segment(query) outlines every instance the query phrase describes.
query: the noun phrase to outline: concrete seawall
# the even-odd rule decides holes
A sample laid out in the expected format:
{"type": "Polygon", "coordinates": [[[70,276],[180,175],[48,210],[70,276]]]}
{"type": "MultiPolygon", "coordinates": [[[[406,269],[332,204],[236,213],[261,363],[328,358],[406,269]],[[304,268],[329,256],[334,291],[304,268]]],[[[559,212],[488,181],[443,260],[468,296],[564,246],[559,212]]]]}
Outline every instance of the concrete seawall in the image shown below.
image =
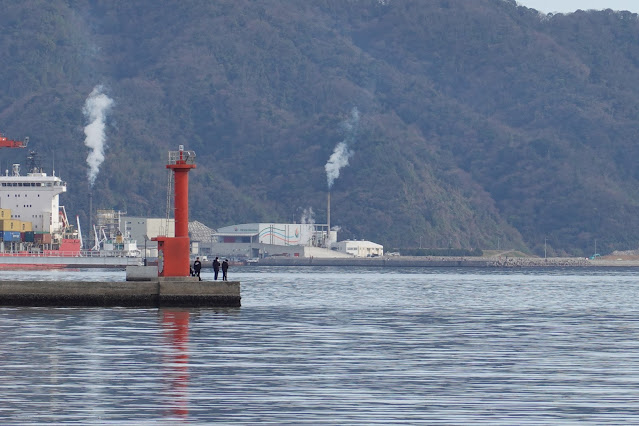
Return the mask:
{"type": "Polygon", "coordinates": [[[471,258],[463,259],[455,258],[445,259],[403,258],[396,257],[386,258],[301,258],[279,257],[270,257],[268,258],[260,259],[258,265],[263,266],[361,266],[380,267],[393,266],[398,267],[443,266],[441,267],[452,266],[486,267],[486,260],[476,260],[471,258]]]}
{"type": "Polygon", "coordinates": [[[609,267],[614,266],[618,267],[639,266],[639,262],[608,262],[601,260],[590,260],[583,258],[539,258],[527,257],[523,258],[515,257],[443,257],[427,256],[423,257],[391,256],[393,257],[369,258],[308,258],[272,257],[261,259],[257,265],[264,266],[348,266],[371,267],[463,267],[486,268],[524,268],[547,267],[609,267]]]}
{"type": "Polygon", "coordinates": [[[241,299],[240,294],[240,281],[199,281],[190,277],[169,279],[157,279],[150,281],[100,282],[64,281],[0,281],[0,306],[89,306],[156,307],[239,307],[241,299]]]}

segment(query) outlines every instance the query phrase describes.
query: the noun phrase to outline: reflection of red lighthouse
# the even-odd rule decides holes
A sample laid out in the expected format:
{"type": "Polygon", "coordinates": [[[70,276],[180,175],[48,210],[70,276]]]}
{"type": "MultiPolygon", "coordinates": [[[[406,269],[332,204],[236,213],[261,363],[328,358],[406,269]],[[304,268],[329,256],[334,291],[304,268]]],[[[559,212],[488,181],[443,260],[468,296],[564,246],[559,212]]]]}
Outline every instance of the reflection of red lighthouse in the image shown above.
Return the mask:
{"type": "Polygon", "coordinates": [[[162,324],[170,346],[171,353],[170,357],[165,364],[168,366],[166,375],[169,379],[169,387],[168,392],[172,402],[172,407],[171,412],[177,416],[184,417],[188,416],[188,384],[189,380],[188,365],[189,360],[188,349],[189,319],[189,311],[164,311],[162,314],[162,324]]]}
{"type": "Polygon", "coordinates": [[[189,276],[189,260],[190,243],[188,235],[188,172],[196,167],[195,162],[195,152],[184,150],[181,144],[178,151],[169,152],[169,162],[166,167],[172,170],[174,175],[174,203],[175,237],[159,236],[153,240],[158,241],[158,276],[182,277],[189,276]]]}

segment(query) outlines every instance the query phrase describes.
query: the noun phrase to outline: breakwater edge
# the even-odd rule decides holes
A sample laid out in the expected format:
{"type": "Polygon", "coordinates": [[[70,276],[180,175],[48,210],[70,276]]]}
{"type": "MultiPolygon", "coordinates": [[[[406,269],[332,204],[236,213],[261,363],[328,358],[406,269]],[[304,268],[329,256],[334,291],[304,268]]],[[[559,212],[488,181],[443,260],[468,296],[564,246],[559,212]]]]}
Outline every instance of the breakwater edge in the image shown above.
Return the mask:
{"type": "Polygon", "coordinates": [[[536,257],[511,257],[507,256],[495,257],[473,257],[409,256],[387,256],[371,258],[313,258],[285,257],[278,256],[260,259],[257,265],[272,266],[358,266],[369,267],[463,267],[486,268],[509,268],[584,267],[639,267],[639,259],[618,259],[598,258],[594,260],[585,258],[567,257],[540,258],[536,257]]]}

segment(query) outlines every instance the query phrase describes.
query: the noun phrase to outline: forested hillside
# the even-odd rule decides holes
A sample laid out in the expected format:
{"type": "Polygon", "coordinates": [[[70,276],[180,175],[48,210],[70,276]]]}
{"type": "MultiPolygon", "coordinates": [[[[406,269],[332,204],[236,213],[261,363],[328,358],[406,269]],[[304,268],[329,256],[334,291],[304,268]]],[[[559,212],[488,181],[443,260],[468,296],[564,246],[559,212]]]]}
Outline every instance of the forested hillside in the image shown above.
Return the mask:
{"type": "MultiPolygon", "coordinates": [[[[331,224],[341,227],[340,238],[370,239],[390,247],[451,247],[468,249],[515,248],[543,254],[545,239],[549,254],[592,254],[595,238],[600,252],[639,246],[639,169],[635,164],[639,149],[635,139],[639,129],[639,20],[636,14],[609,11],[546,16],[507,0],[195,0],[184,2],[77,0],[0,0],[0,56],[0,131],[15,138],[30,135],[30,146],[44,156],[44,165],[69,183],[69,191],[60,198],[69,213],[88,223],[88,186],[83,107],[87,97],[98,83],[114,102],[107,116],[105,158],[93,187],[94,208],[117,208],[131,215],[166,216],[167,152],[181,144],[197,153],[197,169],[191,173],[191,217],[215,228],[241,222],[299,220],[304,209],[313,208],[316,222],[326,222],[327,162],[341,141],[348,160],[331,186],[331,224]]],[[[26,156],[25,151],[0,150],[2,171],[26,156]]]]}

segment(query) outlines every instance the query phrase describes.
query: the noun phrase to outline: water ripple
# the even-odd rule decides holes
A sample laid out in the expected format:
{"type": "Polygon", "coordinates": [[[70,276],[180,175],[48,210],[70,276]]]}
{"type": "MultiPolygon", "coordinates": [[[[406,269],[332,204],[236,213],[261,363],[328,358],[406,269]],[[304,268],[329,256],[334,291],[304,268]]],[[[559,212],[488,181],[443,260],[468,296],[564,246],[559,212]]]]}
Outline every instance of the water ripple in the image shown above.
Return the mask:
{"type": "MultiPolygon", "coordinates": [[[[177,310],[77,308],[0,308],[0,357],[2,368],[0,420],[4,424],[69,423],[172,424],[176,423],[373,424],[557,424],[614,424],[639,422],[639,322],[636,316],[638,274],[632,270],[581,270],[503,271],[436,269],[234,268],[232,279],[242,280],[242,308],[177,310]]],[[[92,280],[118,279],[117,273],[106,271],[61,271],[59,279],[73,279],[89,274],[92,280]]],[[[13,272],[0,271],[0,278],[10,278],[13,272]]]]}

